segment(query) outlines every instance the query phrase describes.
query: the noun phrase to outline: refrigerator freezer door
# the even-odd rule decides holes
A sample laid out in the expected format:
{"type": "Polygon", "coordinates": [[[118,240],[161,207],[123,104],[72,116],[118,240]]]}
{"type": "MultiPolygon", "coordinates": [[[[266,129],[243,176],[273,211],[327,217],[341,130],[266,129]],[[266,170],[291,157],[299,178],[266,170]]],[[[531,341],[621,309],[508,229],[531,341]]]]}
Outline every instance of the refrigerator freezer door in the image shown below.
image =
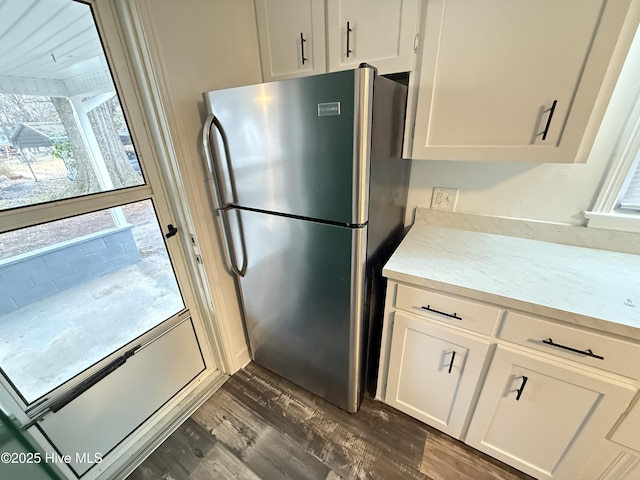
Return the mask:
{"type": "Polygon", "coordinates": [[[242,207],[349,224],[364,224],[367,218],[369,162],[368,158],[373,80],[374,75],[371,67],[354,70],[210,92],[203,94],[208,110],[215,115],[225,135],[229,154],[227,159],[221,133],[212,129],[213,149],[217,152],[225,190],[223,197],[231,204],[242,207]]]}
{"type": "Polygon", "coordinates": [[[348,411],[357,411],[361,393],[362,331],[366,227],[351,228],[243,210],[233,210],[238,214],[243,227],[245,248],[248,268],[244,277],[240,278],[246,324],[254,361],[348,411]]]}

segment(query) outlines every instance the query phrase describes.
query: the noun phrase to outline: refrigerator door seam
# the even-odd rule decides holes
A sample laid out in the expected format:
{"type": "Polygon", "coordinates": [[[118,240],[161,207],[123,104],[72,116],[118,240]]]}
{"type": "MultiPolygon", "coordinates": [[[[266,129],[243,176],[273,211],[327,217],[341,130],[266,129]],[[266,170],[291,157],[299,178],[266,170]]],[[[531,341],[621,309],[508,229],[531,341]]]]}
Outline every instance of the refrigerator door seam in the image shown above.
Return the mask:
{"type": "Polygon", "coordinates": [[[324,224],[348,228],[361,228],[366,226],[368,222],[356,224],[322,219],[303,216],[261,209],[250,207],[234,205],[230,205],[229,207],[252,212],[283,217],[324,224]]]}

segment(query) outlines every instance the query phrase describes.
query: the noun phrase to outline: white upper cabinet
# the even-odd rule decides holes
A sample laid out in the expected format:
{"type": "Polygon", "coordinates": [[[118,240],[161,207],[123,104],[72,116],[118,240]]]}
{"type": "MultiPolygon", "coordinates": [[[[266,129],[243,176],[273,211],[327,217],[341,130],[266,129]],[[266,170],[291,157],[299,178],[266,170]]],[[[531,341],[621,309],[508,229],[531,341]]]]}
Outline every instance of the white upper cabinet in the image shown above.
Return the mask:
{"type": "Polygon", "coordinates": [[[372,64],[382,74],[412,71],[414,64],[416,37],[418,25],[419,0],[293,0],[255,0],[261,58],[264,81],[268,81],[356,68],[362,63],[372,64]]]}
{"type": "Polygon", "coordinates": [[[261,59],[264,81],[289,78],[326,72],[325,33],[325,8],[323,0],[256,0],[255,4],[258,27],[261,59]]]}
{"type": "Polygon", "coordinates": [[[415,36],[418,19],[418,0],[327,0],[327,33],[329,70],[334,71],[355,68],[363,61],[376,67],[381,74],[410,71],[413,66],[415,36]]]}
{"type": "Polygon", "coordinates": [[[425,31],[412,159],[559,162],[585,161],[585,151],[580,151],[581,159],[576,157],[583,141],[592,142],[596,129],[590,128],[588,138],[584,134],[591,119],[599,124],[603,110],[591,116],[628,10],[631,0],[541,0],[534,2],[503,0],[466,1],[462,0],[429,0],[426,4],[425,31]]]}

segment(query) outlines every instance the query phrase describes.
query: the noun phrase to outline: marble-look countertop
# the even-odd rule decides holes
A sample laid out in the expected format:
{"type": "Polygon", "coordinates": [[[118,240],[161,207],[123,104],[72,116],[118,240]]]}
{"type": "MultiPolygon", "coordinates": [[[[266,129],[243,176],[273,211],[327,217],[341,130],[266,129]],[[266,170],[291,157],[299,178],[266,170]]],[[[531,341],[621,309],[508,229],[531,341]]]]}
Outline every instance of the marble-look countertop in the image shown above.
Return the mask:
{"type": "Polygon", "coordinates": [[[627,337],[640,340],[640,255],[614,252],[537,240],[449,228],[426,224],[415,224],[383,269],[383,274],[388,278],[466,297],[627,337]]]}

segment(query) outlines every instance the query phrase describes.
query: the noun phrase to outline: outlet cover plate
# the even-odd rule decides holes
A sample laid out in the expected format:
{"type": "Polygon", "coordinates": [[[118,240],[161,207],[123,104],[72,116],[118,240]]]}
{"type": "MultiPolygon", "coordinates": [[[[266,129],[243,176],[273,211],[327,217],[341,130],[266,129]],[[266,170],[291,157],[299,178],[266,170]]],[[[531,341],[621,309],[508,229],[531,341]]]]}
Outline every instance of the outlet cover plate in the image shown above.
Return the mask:
{"type": "Polygon", "coordinates": [[[431,203],[431,208],[434,209],[450,211],[455,211],[456,204],[458,195],[458,189],[454,188],[438,187],[433,187],[433,193],[431,203]]]}

